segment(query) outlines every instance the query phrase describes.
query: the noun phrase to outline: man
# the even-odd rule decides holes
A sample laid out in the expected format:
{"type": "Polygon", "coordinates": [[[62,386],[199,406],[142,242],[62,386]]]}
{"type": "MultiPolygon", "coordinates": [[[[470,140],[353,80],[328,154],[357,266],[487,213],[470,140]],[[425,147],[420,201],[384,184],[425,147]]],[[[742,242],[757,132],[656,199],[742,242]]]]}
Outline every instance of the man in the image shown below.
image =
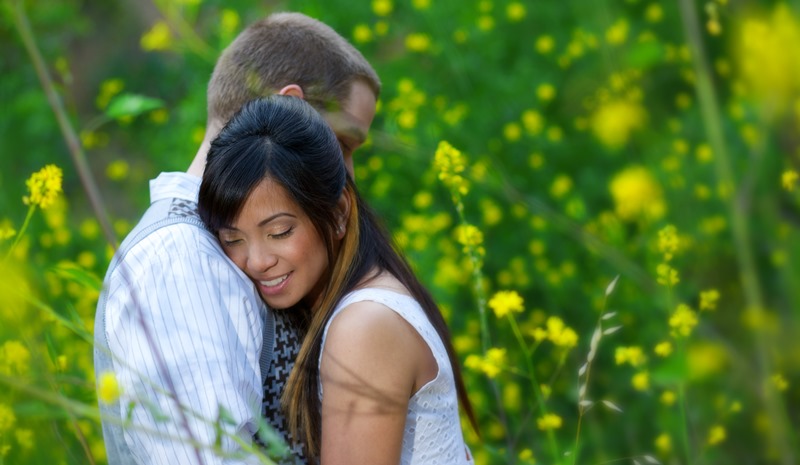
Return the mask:
{"type": "MultiPolygon", "coordinates": [[[[117,402],[100,405],[109,464],[257,463],[254,456],[241,453],[240,441],[250,444],[262,417],[286,440],[285,421],[280,411],[280,395],[298,349],[297,327],[285,316],[268,311],[251,282],[223,253],[215,237],[203,228],[196,211],[197,195],[209,145],[231,116],[248,100],[274,92],[306,99],[321,112],[338,137],[351,175],[353,151],[363,143],[373,118],[381,82],[372,67],[354,47],[325,24],[297,13],[276,13],[246,28],[220,56],[208,86],[208,119],[205,137],[187,173],[162,173],[151,182],[151,206],[121,246],[108,269],[98,307],[95,326],[95,369],[98,379],[106,372],[114,373],[124,394],[117,402]]],[[[302,447],[295,446],[293,461],[302,455],[302,447]]]]}

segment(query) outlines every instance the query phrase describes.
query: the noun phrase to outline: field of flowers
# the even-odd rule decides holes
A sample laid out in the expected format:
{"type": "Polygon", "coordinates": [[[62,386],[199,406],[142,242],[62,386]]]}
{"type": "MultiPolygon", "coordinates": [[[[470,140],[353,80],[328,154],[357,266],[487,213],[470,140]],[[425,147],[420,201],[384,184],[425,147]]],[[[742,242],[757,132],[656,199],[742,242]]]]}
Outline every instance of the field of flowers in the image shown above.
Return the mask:
{"type": "Polygon", "coordinates": [[[382,215],[447,315],[481,428],[479,436],[463,423],[477,464],[792,464],[800,462],[800,87],[800,1],[518,0],[279,0],[261,1],[228,0],[0,0],[0,364],[0,464],[105,464],[97,399],[116,395],[112,378],[95,392],[91,335],[99,288],[116,243],[131,229],[149,202],[147,182],[161,171],[185,171],[201,140],[205,122],[205,87],[217,55],[245,25],[275,10],[298,10],[328,23],[355,44],[375,66],[385,84],[369,141],[354,157],[359,188],[382,215]]]}

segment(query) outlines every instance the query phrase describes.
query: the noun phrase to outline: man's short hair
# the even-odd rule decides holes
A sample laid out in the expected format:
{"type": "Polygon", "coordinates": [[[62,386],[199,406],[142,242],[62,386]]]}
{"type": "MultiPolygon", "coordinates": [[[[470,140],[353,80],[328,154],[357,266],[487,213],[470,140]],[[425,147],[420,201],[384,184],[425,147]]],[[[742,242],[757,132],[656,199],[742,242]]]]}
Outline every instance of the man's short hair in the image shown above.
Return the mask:
{"type": "Polygon", "coordinates": [[[329,26],[317,20],[299,13],[284,12],[273,14],[247,27],[223,52],[216,64],[207,91],[209,123],[215,121],[224,124],[248,101],[258,97],[273,94],[288,84],[297,84],[302,88],[305,99],[319,111],[331,111],[346,103],[353,82],[361,78],[373,91],[377,100],[380,90],[380,80],[374,69],[358,50],[329,26]]]}

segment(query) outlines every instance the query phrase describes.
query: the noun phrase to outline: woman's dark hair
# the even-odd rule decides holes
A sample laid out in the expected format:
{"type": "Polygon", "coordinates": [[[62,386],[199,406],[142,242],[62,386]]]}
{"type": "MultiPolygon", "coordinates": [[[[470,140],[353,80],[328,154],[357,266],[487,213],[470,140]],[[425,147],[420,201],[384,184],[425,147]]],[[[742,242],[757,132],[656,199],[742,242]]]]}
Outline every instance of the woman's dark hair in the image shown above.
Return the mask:
{"type": "Polygon", "coordinates": [[[329,269],[323,278],[327,280],[318,308],[309,310],[307,332],[283,394],[282,401],[292,436],[303,440],[310,456],[319,456],[321,425],[319,403],[319,361],[324,328],[337,304],[343,296],[371,278],[374,270],[383,270],[397,278],[420,304],[447,348],[461,404],[476,430],[477,425],[464,385],[445,321],[431,295],[419,281],[404,258],[394,247],[390,236],[368,205],[364,202],[346,171],[337,138],[325,121],[311,106],[299,98],[275,95],[248,102],[230,121],[212,143],[200,190],[198,210],[206,227],[216,234],[221,228],[233,225],[251,192],[263,179],[270,179],[282,186],[315,226],[327,245],[329,269]],[[335,248],[337,205],[343,194],[351,199],[344,238],[335,248]]]}
{"type": "Polygon", "coordinates": [[[347,174],[341,158],[341,150],[335,134],[316,111],[300,98],[275,95],[249,102],[232,118],[212,143],[209,151],[199,194],[198,211],[207,228],[215,234],[234,223],[251,192],[266,178],[273,180],[285,189],[291,199],[304,211],[326,242],[327,250],[332,251],[332,238],[330,232],[336,224],[335,209],[345,185],[347,174]]]}

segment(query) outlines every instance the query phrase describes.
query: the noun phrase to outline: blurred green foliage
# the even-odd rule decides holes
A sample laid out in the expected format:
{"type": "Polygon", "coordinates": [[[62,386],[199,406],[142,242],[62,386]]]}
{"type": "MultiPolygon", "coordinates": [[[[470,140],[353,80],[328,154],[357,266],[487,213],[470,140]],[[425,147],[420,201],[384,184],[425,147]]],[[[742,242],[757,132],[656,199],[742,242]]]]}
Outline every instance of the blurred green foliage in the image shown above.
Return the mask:
{"type": "MultiPolygon", "coordinates": [[[[355,157],[358,186],[383,217],[447,315],[481,425],[482,440],[465,428],[477,464],[538,463],[794,463],[799,459],[800,353],[798,314],[800,310],[800,189],[800,60],[792,49],[800,40],[799,2],[613,0],[596,2],[382,0],[296,0],[257,2],[240,0],[159,0],[147,1],[40,0],[23,2],[38,47],[84,149],[118,239],[129,230],[149,203],[147,181],[162,171],[186,170],[200,143],[205,123],[205,87],[217,55],[245,25],[275,10],[298,10],[324,21],[358,46],[379,72],[384,85],[371,137],[355,157]],[[443,139],[465,158],[468,192],[454,200],[432,161],[443,139]],[[618,275],[615,290],[606,296],[607,286],[618,275]],[[593,350],[592,334],[603,334],[593,350]]],[[[0,102],[0,255],[0,463],[105,463],[96,407],[90,337],[99,285],[111,255],[16,25],[13,0],[3,0],[0,16],[0,102]],[[52,207],[37,209],[23,203],[27,177],[49,163],[63,168],[63,195],[52,207]]]]}

